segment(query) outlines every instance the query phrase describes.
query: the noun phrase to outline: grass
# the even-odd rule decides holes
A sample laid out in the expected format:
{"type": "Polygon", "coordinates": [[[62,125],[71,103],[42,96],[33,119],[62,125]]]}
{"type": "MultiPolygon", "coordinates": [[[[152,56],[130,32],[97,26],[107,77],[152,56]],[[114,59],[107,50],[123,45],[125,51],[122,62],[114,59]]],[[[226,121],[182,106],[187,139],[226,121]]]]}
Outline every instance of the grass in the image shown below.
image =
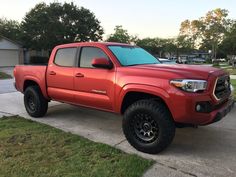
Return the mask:
{"type": "Polygon", "coordinates": [[[3,72],[0,72],[0,79],[8,79],[12,78],[11,75],[7,74],[3,72]]]}
{"type": "Polygon", "coordinates": [[[232,67],[230,68],[224,69],[231,75],[236,75],[236,69],[235,68],[233,69],[232,67]]]}
{"type": "Polygon", "coordinates": [[[223,64],[218,65],[220,64],[214,64],[211,66],[218,68],[222,68],[231,75],[236,75],[236,68],[234,68],[231,66],[225,63],[223,64]]]}
{"type": "Polygon", "coordinates": [[[16,116],[11,117],[5,117],[0,119],[0,176],[9,177],[32,177],[36,176],[51,177],[109,177],[113,176],[116,177],[123,177],[127,176],[132,177],[136,177],[140,176],[154,163],[153,161],[144,159],[135,155],[128,154],[104,144],[96,143],[76,135],[70,133],[66,133],[58,129],[16,116]]]}
{"type": "Polygon", "coordinates": [[[231,84],[233,85],[234,89],[234,97],[236,100],[236,80],[235,79],[231,79],[231,84]]]}

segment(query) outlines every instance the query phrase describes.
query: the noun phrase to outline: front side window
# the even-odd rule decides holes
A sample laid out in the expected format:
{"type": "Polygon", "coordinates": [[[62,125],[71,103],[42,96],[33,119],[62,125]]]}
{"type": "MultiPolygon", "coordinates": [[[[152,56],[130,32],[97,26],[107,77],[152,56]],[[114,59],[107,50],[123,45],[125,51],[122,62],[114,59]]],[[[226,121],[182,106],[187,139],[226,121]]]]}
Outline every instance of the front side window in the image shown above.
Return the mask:
{"type": "Polygon", "coordinates": [[[92,68],[94,67],[90,64],[92,64],[92,60],[95,58],[104,58],[108,59],[108,57],[101,49],[94,47],[83,47],[81,52],[80,61],[80,67],[91,68],[92,68]]]}
{"type": "Polygon", "coordinates": [[[139,47],[133,46],[108,46],[108,47],[113,53],[119,61],[123,66],[139,65],[150,64],[160,64],[160,63],[157,58],[156,58],[149,53],[143,49],[139,47]]]}
{"type": "Polygon", "coordinates": [[[76,60],[76,54],[77,48],[62,48],[64,49],[59,49],[56,54],[55,58],[54,63],[60,66],[70,67],[75,66],[76,60]]]}

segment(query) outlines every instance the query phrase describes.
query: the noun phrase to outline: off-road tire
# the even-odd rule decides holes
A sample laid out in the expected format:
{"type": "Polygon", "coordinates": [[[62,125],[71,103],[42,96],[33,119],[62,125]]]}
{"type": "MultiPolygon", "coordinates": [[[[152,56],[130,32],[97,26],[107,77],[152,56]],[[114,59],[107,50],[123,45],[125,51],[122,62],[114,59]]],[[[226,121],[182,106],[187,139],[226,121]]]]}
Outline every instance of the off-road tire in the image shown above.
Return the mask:
{"type": "Polygon", "coordinates": [[[39,87],[40,86],[31,86],[27,87],[24,93],[24,103],[26,110],[30,116],[37,118],[42,117],[47,113],[48,107],[48,100],[45,99],[39,87]]]}
{"type": "Polygon", "coordinates": [[[146,153],[155,154],[160,152],[164,150],[172,141],[175,135],[175,125],[171,114],[165,104],[160,101],[146,100],[141,100],[134,103],[128,107],[124,114],[123,123],[123,131],[128,141],[132,146],[138,150],[146,153]],[[143,121],[144,123],[136,123],[137,122],[141,122],[143,121]],[[154,138],[150,138],[152,134],[154,138]],[[138,130],[143,128],[144,130],[138,130]],[[144,121],[151,123],[146,123],[144,121]],[[144,133],[146,129],[146,134],[144,133]]]}

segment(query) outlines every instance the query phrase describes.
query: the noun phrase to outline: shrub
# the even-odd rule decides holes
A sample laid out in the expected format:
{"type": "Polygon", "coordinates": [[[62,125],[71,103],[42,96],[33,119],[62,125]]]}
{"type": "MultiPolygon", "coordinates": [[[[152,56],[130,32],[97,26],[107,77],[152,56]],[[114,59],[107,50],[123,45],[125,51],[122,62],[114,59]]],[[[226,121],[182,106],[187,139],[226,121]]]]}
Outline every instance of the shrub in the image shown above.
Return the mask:
{"type": "Polygon", "coordinates": [[[37,64],[35,65],[42,64],[47,64],[49,59],[48,57],[38,56],[31,56],[30,59],[30,64],[37,64]]]}

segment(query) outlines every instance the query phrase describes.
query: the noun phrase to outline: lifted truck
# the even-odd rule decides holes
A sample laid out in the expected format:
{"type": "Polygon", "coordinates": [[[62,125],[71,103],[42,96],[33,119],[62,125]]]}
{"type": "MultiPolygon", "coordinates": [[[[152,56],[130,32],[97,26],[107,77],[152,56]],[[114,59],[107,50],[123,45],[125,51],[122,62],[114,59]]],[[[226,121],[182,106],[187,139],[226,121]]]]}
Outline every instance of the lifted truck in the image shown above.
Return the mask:
{"type": "Polygon", "coordinates": [[[70,104],[88,107],[116,113],[123,115],[123,131],[130,144],[138,150],[147,153],[157,153],[165,149],[172,141],[174,137],[176,127],[190,125],[194,126],[199,125],[206,125],[220,120],[231,110],[234,104],[232,93],[232,88],[229,75],[221,69],[211,67],[188,65],[169,65],[161,64],[160,61],[144,50],[139,47],[126,44],[90,42],[91,43],[76,43],[61,45],[54,48],[51,55],[47,66],[16,66],[14,70],[15,82],[16,89],[24,94],[24,101],[25,107],[29,115],[33,117],[41,117],[46,114],[48,107],[48,102],[53,100],[70,104]]]}

